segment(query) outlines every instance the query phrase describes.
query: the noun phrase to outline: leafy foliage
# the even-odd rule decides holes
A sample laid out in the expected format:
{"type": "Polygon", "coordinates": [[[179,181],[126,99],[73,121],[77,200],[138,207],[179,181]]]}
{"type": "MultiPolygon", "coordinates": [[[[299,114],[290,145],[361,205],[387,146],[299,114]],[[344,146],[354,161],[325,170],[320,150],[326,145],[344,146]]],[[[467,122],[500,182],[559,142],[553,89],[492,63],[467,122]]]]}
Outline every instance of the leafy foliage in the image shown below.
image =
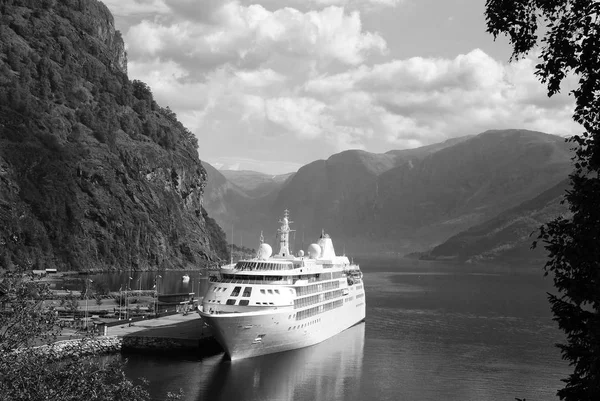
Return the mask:
{"type": "Polygon", "coordinates": [[[44,309],[42,301],[49,296],[50,292],[47,285],[43,285],[33,280],[31,276],[20,277],[18,273],[7,272],[0,277],[4,279],[0,283],[0,300],[2,304],[2,313],[0,313],[0,354],[5,355],[20,347],[32,347],[36,341],[51,341],[55,339],[59,332],[56,325],[56,315],[52,309],[44,309]]]}
{"type": "MultiPolygon", "coordinates": [[[[0,301],[2,305],[0,316],[0,390],[3,400],[79,400],[83,399],[98,400],[125,400],[140,401],[149,399],[149,395],[144,386],[132,383],[125,375],[122,362],[116,359],[102,360],[94,356],[72,357],[65,358],[53,352],[46,351],[39,345],[50,344],[59,336],[58,316],[52,308],[44,308],[43,299],[50,295],[48,286],[37,281],[33,277],[16,273],[6,272],[0,275],[0,301]]],[[[91,337],[86,340],[92,343],[95,338],[91,337]]]]}
{"type": "Polygon", "coordinates": [[[560,398],[566,400],[600,400],[600,207],[600,75],[600,2],[586,0],[488,0],[486,4],[487,30],[494,35],[507,34],[513,47],[513,58],[523,57],[541,41],[541,61],[536,67],[536,75],[547,85],[549,97],[559,92],[563,81],[569,74],[574,74],[579,78],[578,87],[571,92],[577,101],[573,117],[586,130],[568,139],[575,144],[574,170],[570,176],[571,189],[567,193],[565,199],[572,214],[571,218],[560,217],[542,227],[539,238],[549,253],[549,259],[545,265],[546,274],[552,273],[559,295],[548,295],[555,319],[567,336],[566,344],[558,345],[564,358],[573,366],[574,372],[564,380],[566,386],[557,392],[560,398]]]}

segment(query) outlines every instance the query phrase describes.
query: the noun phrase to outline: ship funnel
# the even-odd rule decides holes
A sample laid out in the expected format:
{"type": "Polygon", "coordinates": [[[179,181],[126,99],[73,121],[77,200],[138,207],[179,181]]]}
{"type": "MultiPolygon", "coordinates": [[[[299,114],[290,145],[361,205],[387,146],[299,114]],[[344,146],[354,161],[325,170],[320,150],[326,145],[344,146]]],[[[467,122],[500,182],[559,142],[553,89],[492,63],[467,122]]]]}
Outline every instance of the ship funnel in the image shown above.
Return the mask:
{"type": "Polygon", "coordinates": [[[322,250],[322,252],[321,257],[325,259],[332,259],[336,257],[336,256],[332,241],[329,235],[324,233],[323,233],[319,239],[318,244],[322,250]]]}

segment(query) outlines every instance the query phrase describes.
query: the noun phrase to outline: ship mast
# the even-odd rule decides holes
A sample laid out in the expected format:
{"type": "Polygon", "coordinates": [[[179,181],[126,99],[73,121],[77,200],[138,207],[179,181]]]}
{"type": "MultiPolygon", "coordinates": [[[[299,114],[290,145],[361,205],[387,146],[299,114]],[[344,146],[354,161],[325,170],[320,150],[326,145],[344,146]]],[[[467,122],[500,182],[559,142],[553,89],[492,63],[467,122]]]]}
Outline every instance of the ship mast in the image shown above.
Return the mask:
{"type": "Polygon", "coordinates": [[[290,253],[289,248],[289,233],[296,230],[290,230],[289,224],[294,222],[289,221],[289,211],[286,209],[284,212],[284,218],[278,221],[282,224],[278,231],[280,238],[280,248],[278,256],[284,257],[288,257],[290,253]]]}

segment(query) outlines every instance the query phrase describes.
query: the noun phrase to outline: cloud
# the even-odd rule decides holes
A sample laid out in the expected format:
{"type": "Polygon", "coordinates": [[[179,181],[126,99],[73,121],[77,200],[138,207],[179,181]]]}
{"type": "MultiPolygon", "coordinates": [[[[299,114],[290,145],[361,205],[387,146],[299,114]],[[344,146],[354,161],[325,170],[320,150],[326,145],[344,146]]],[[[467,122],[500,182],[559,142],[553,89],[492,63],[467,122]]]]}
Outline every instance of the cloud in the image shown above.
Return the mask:
{"type": "Polygon", "coordinates": [[[497,62],[478,48],[466,54],[459,55],[453,59],[423,58],[417,57],[404,60],[396,60],[371,66],[361,66],[339,74],[318,76],[304,83],[306,94],[314,96],[329,105],[330,110],[350,110],[349,103],[343,100],[350,94],[362,94],[361,107],[352,109],[351,120],[361,115],[377,116],[376,121],[362,122],[363,126],[377,127],[376,131],[391,144],[406,144],[405,137],[411,137],[414,144],[422,145],[465,133],[476,133],[492,127],[525,127],[558,134],[572,133],[576,127],[570,118],[573,108],[572,99],[564,94],[548,100],[544,88],[534,77],[534,62],[528,58],[509,65],[497,62]]]}
{"type": "MultiPolygon", "coordinates": [[[[358,0],[312,0],[310,4],[320,3],[317,9],[302,9],[280,6],[280,1],[257,4],[239,1],[219,1],[165,0],[134,3],[135,7],[156,8],[155,16],[135,22],[125,34],[130,63],[130,76],[148,83],[160,104],[170,106],[184,124],[198,136],[201,144],[200,155],[211,160],[227,155],[233,159],[269,160],[285,153],[289,163],[305,163],[348,148],[358,148],[376,152],[424,145],[467,134],[474,134],[493,128],[529,128],[557,134],[570,134],[580,130],[571,119],[573,99],[565,94],[548,99],[545,89],[534,77],[535,60],[528,58],[510,64],[500,63],[478,48],[452,57],[427,57],[393,58],[381,33],[364,30],[358,0]]],[[[401,1],[370,0],[361,5],[397,6],[401,1]]]]}
{"type": "Polygon", "coordinates": [[[302,138],[312,139],[320,136],[330,123],[324,112],[326,108],[325,104],[314,99],[302,97],[294,98],[275,98],[269,99],[266,103],[266,118],[282,127],[282,128],[294,133],[302,138]]]}
{"type": "Polygon", "coordinates": [[[302,0],[320,6],[329,6],[331,5],[357,7],[378,5],[381,6],[394,7],[399,4],[403,0],[302,0]]]}
{"type": "Polygon", "coordinates": [[[103,3],[110,9],[112,14],[116,16],[149,15],[147,14],[164,14],[169,12],[169,7],[165,4],[163,0],[130,0],[126,1],[118,0],[103,0],[103,3]]]}
{"type": "Polygon", "coordinates": [[[266,174],[270,174],[274,176],[299,170],[304,165],[300,163],[294,163],[284,160],[268,160],[233,157],[229,157],[225,156],[207,160],[212,166],[220,170],[249,170],[262,172],[266,174]]]}
{"type": "MultiPolygon", "coordinates": [[[[351,9],[370,10],[376,10],[384,8],[393,8],[406,1],[407,0],[264,0],[260,2],[266,5],[275,6],[279,8],[288,7],[316,7],[339,6],[351,9]]],[[[255,3],[255,0],[243,0],[244,3],[255,3]]]]}
{"type": "Polygon", "coordinates": [[[165,5],[173,11],[175,15],[184,19],[205,23],[217,24],[220,23],[220,11],[223,5],[223,0],[204,0],[200,1],[196,0],[164,0],[165,5]]]}
{"type": "Polygon", "coordinates": [[[385,40],[377,33],[363,31],[359,11],[347,13],[340,7],[328,7],[321,10],[304,12],[290,7],[269,11],[259,4],[244,6],[237,1],[221,2],[209,1],[196,12],[188,12],[187,8],[194,8],[189,1],[172,1],[166,3],[175,10],[170,19],[145,20],[130,28],[125,36],[132,59],[150,59],[156,57],[173,60],[187,67],[205,71],[227,63],[243,68],[254,68],[269,62],[274,54],[306,62],[311,60],[324,65],[334,62],[353,65],[361,64],[371,52],[383,54],[388,50],[385,40]]]}

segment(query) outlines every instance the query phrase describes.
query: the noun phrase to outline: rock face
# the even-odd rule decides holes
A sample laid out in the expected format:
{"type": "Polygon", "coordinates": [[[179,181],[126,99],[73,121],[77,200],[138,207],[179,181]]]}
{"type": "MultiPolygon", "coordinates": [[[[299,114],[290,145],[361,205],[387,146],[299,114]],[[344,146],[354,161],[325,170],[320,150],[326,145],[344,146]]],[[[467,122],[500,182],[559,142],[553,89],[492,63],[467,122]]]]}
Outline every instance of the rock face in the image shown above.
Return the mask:
{"type": "Polygon", "coordinates": [[[13,0],[0,4],[0,267],[55,268],[62,270],[195,268],[228,258],[224,233],[202,208],[206,173],[197,155],[198,142],[169,109],[160,107],[154,100],[150,90],[143,82],[128,80],[124,45],[119,32],[115,30],[112,15],[102,3],[94,0],[47,0],[39,1],[13,0]]]}

